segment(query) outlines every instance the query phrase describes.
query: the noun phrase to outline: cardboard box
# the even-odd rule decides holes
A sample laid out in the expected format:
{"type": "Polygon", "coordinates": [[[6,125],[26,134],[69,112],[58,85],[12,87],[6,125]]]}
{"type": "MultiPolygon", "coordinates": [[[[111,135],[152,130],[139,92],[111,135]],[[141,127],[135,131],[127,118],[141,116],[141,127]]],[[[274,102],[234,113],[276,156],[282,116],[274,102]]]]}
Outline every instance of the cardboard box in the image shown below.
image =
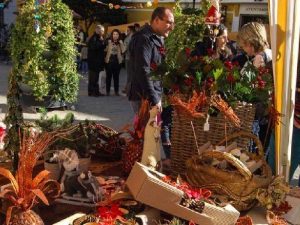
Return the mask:
{"type": "Polygon", "coordinates": [[[126,183],[130,191],[136,200],[173,215],[189,221],[192,221],[197,224],[206,225],[234,225],[239,217],[240,213],[232,206],[228,204],[226,207],[220,207],[206,203],[203,212],[199,213],[181,205],[180,202],[183,197],[184,192],[166,183],[160,179],[166,175],[150,170],[149,168],[139,163],[136,162],[128,178],[126,183]]]}
{"type": "Polygon", "coordinates": [[[292,224],[296,225],[300,225],[300,189],[299,187],[295,187],[291,189],[289,194],[286,196],[286,200],[292,207],[292,208],[288,213],[283,216],[286,220],[292,224]]]}

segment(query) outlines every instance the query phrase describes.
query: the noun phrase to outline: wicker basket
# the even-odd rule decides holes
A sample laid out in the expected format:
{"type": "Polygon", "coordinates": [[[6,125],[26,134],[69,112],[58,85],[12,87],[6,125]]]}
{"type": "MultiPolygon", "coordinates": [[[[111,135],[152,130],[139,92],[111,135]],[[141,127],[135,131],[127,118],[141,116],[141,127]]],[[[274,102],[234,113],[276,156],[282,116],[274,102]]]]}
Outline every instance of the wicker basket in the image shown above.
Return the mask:
{"type": "MultiPolygon", "coordinates": [[[[187,180],[191,185],[212,190],[216,195],[226,196],[227,200],[236,208],[241,211],[249,209],[256,204],[256,190],[259,188],[267,188],[272,179],[272,173],[270,168],[263,158],[263,149],[259,139],[254,135],[243,132],[239,132],[225,139],[230,142],[240,137],[247,137],[255,143],[258,149],[257,154],[252,153],[248,153],[248,156],[255,161],[262,160],[262,165],[260,168],[260,174],[252,174],[248,168],[238,159],[231,154],[226,152],[216,151],[208,151],[204,152],[199,156],[193,156],[187,162],[187,180]],[[232,169],[231,170],[218,168],[210,164],[215,159],[221,161],[225,160],[229,164],[232,169]]],[[[225,140],[222,141],[223,144],[225,140]]]]}
{"type": "MultiPolygon", "coordinates": [[[[173,114],[172,129],[171,140],[172,144],[171,151],[171,164],[173,175],[176,176],[179,174],[185,174],[186,168],[185,161],[197,153],[197,146],[195,140],[193,129],[194,126],[197,143],[199,147],[209,141],[214,145],[224,138],[227,134],[231,134],[241,130],[243,130],[250,133],[252,129],[252,125],[254,118],[255,113],[255,109],[254,105],[250,104],[246,104],[238,103],[234,110],[237,115],[241,121],[241,128],[233,127],[229,121],[225,119],[222,113],[220,113],[216,116],[210,116],[209,121],[209,131],[204,131],[204,126],[206,119],[199,118],[193,119],[189,117],[179,114],[174,110],[173,114]],[[192,128],[191,121],[193,125],[192,128]]],[[[239,146],[244,147],[249,144],[247,137],[246,139],[240,138],[238,141],[239,146]]]]}

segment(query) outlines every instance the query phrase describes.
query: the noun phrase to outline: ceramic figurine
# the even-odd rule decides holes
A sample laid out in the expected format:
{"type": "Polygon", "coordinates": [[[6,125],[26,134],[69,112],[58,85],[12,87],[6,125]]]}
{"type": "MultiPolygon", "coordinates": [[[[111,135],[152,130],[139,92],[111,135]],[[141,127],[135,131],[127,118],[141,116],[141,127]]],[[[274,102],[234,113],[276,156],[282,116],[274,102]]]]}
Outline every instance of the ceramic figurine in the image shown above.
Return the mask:
{"type": "Polygon", "coordinates": [[[95,178],[89,170],[88,172],[84,172],[78,175],[74,175],[66,178],[64,182],[64,186],[65,188],[64,193],[68,195],[69,196],[74,197],[87,198],[94,202],[96,202],[100,200],[102,196],[103,192],[98,181],[97,182],[96,176],[95,178]]]}
{"type": "Polygon", "coordinates": [[[160,148],[160,140],[159,142],[160,134],[160,124],[158,124],[157,120],[157,116],[159,112],[159,108],[157,107],[153,107],[150,111],[150,117],[145,128],[144,139],[143,151],[141,163],[155,170],[160,168],[161,159],[160,148]]]}

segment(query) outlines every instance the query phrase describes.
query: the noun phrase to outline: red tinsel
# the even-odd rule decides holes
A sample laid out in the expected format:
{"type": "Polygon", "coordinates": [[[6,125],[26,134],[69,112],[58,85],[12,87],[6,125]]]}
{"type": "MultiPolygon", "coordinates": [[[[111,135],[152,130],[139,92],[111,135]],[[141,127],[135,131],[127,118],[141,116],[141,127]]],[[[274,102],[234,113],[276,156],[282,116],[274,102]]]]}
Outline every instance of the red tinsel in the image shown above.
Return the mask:
{"type": "Polygon", "coordinates": [[[208,199],[211,195],[212,194],[210,190],[198,188],[194,188],[189,185],[188,183],[184,182],[178,183],[172,180],[170,177],[166,176],[162,178],[162,181],[171,185],[183,191],[189,198],[197,200],[206,199],[208,199]]]}

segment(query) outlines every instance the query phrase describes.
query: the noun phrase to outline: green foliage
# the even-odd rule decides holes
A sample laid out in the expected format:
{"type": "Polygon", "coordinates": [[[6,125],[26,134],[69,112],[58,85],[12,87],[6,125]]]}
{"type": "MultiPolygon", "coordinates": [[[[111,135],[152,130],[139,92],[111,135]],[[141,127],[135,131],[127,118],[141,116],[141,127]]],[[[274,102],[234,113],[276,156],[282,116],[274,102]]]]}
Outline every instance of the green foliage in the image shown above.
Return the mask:
{"type": "Polygon", "coordinates": [[[7,99],[8,110],[7,114],[5,118],[5,123],[8,129],[8,133],[5,140],[5,151],[12,157],[13,163],[13,169],[15,172],[18,166],[18,159],[19,155],[18,154],[20,147],[20,141],[19,132],[21,132],[21,129],[24,123],[23,115],[22,113],[22,109],[20,105],[19,96],[19,90],[14,70],[12,70],[9,75],[9,79],[7,99]]]}
{"type": "Polygon", "coordinates": [[[40,100],[49,95],[55,100],[71,102],[75,102],[77,98],[79,80],[79,76],[77,73],[75,60],[76,56],[75,41],[75,36],[72,19],[72,14],[68,7],[59,0],[49,0],[42,4],[36,5],[34,0],[28,0],[22,8],[18,17],[12,33],[11,44],[11,53],[14,68],[16,72],[17,80],[26,84],[32,88],[34,97],[40,100]]]}
{"type": "Polygon", "coordinates": [[[179,53],[186,48],[191,48],[192,50],[197,42],[202,40],[205,27],[205,16],[208,9],[209,4],[209,0],[201,0],[201,8],[197,10],[192,10],[184,12],[191,14],[184,14],[179,5],[177,0],[175,10],[174,8],[175,22],[176,24],[174,29],[166,40],[166,45],[167,53],[166,60],[167,62],[176,61],[179,53]]]}
{"type": "Polygon", "coordinates": [[[41,128],[42,131],[46,131],[49,132],[54,131],[59,129],[63,129],[68,127],[74,123],[75,118],[73,113],[70,113],[66,114],[64,118],[62,119],[59,118],[57,114],[53,115],[52,117],[48,117],[47,114],[46,110],[45,112],[43,112],[41,117],[40,119],[35,121],[36,125],[41,128]]]}

